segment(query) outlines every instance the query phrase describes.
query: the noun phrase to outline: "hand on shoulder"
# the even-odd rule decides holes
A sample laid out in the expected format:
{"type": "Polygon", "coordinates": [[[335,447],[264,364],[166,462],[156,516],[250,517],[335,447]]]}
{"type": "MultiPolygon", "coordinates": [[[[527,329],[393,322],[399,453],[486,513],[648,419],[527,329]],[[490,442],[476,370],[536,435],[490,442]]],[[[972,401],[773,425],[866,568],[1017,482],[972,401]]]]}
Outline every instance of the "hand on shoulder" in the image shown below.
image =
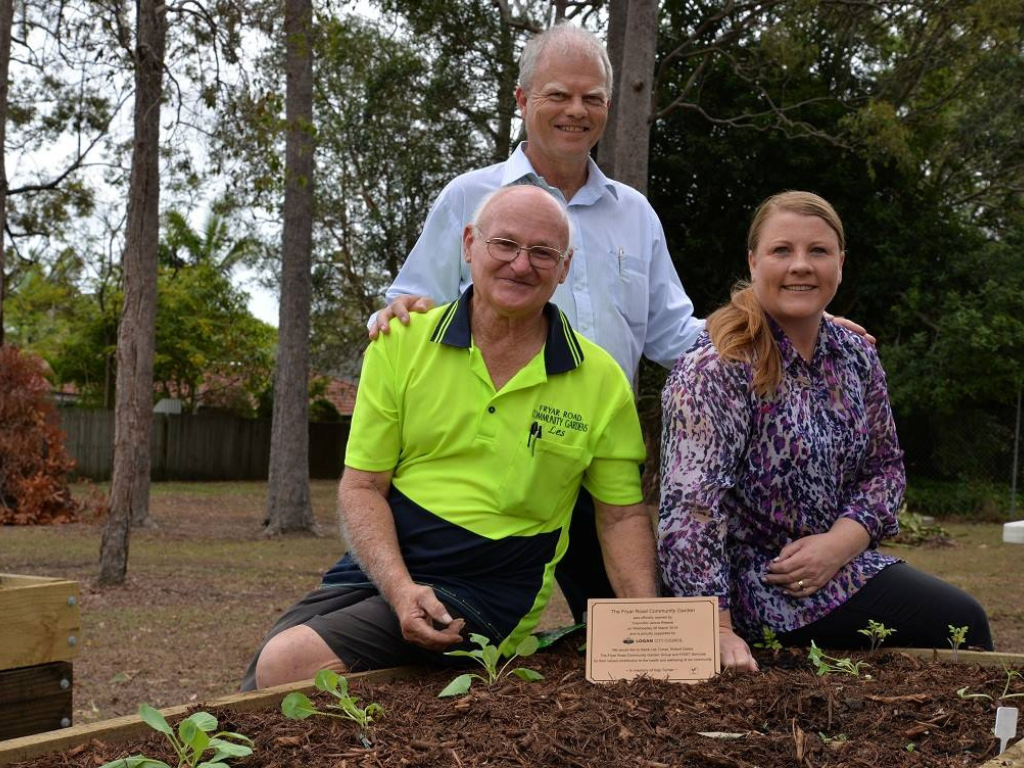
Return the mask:
{"type": "Polygon", "coordinates": [[[410,312],[425,313],[434,307],[434,302],[429,296],[404,295],[395,298],[388,306],[378,311],[369,325],[368,334],[371,341],[375,340],[380,333],[386,334],[390,332],[390,320],[397,319],[404,325],[410,324],[410,312]]]}

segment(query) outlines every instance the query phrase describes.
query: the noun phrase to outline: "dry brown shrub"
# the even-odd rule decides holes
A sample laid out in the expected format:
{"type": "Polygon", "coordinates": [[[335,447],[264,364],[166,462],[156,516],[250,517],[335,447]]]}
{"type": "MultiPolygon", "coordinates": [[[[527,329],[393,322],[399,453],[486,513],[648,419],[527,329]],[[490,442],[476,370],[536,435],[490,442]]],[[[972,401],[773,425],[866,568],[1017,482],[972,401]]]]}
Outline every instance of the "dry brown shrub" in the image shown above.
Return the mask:
{"type": "Polygon", "coordinates": [[[64,448],[63,434],[57,426],[58,417],[45,374],[46,364],[39,358],[22,352],[14,346],[0,346],[0,524],[28,525],[71,522],[77,519],[83,506],[72,497],[67,477],[76,465],[64,448]]]}

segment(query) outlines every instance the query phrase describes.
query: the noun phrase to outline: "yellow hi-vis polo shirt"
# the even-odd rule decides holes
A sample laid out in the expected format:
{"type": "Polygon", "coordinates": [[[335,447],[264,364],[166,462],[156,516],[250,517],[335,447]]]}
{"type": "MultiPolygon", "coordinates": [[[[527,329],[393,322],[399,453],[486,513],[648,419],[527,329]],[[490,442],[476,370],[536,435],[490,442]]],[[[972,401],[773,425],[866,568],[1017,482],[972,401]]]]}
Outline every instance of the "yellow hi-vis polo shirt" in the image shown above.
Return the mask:
{"type": "MultiPolygon", "coordinates": [[[[409,326],[393,324],[391,332],[371,344],[365,355],[346,455],[346,466],[369,472],[393,471],[390,501],[403,558],[415,582],[431,585],[443,601],[452,600],[495,639],[514,645],[533,630],[552,592],[554,569],[568,545],[568,525],[581,483],[596,499],[618,506],[642,501],[639,470],[645,451],[630,384],[611,355],[573,331],[563,313],[550,302],[544,309],[549,327],[544,349],[496,392],[479,349],[473,345],[469,313],[472,285],[458,300],[423,314],[412,314],[409,326]]],[[[324,584],[367,585],[369,580],[348,556],[325,575],[324,584]]]]}

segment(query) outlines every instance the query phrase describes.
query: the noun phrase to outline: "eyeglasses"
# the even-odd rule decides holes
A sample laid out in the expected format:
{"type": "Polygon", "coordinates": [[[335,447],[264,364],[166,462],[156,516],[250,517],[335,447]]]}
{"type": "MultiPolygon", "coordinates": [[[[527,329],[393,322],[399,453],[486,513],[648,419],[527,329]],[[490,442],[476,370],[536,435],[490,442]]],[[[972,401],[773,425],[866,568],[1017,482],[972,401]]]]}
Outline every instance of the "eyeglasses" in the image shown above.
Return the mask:
{"type": "Polygon", "coordinates": [[[566,255],[568,248],[564,251],[551,247],[539,245],[529,246],[522,245],[515,241],[503,238],[490,238],[485,241],[489,255],[496,260],[505,263],[509,263],[515,260],[521,251],[525,251],[530,264],[535,268],[541,270],[547,270],[556,267],[566,255]]]}

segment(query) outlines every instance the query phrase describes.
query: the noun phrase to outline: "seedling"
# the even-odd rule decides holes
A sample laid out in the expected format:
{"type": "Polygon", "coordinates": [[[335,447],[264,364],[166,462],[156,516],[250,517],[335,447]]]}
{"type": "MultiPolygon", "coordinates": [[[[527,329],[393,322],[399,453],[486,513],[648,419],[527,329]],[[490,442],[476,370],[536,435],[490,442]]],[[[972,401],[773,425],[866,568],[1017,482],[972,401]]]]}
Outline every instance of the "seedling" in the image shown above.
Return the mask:
{"type": "MultiPolygon", "coordinates": [[[[204,711],[194,713],[179,723],[176,734],[159,711],[143,703],[139,708],[139,715],[148,726],[166,736],[178,757],[177,768],[228,768],[226,760],[246,757],[252,754],[252,741],[243,735],[226,731],[215,732],[218,723],[216,718],[204,711]],[[205,761],[202,757],[208,752],[212,752],[205,761]]],[[[172,768],[169,764],[140,754],[106,763],[102,768],[172,768]]]]}
{"type": "Polygon", "coordinates": [[[761,630],[762,634],[762,640],[752,644],[756,648],[769,650],[777,654],[783,647],[782,643],[778,640],[776,633],[768,626],[764,625],[761,630]]]}
{"type": "Polygon", "coordinates": [[[314,715],[320,715],[351,720],[360,727],[360,740],[364,747],[369,748],[370,744],[366,732],[371,722],[378,716],[384,714],[384,710],[379,704],[371,703],[364,707],[358,706],[358,698],[351,696],[348,690],[348,682],[345,677],[329,669],[322,669],[315,674],[314,685],[318,690],[331,694],[337,699],[337,703],[327,705],[325,710],[318,709],[307,696],[299,692],[292,692],[285,697],[281,705],[282,714],[289,719],[302,720],[314,715]]]}
{"type": "Polygon", "coordinates": [[[526,682],[533,682],[543,679],[543,675],[531,669],[520,667],[507,671],[509,666],[517,658],[530,656],[537,651],[539,644],[537,638],[531,635],[527,637],[518,644],[514,652],[500,668],[498,666],[503,655],[498,647],[492,646],[486,636],[474,633],[470,635],[471,641],[479,646],[478,650],[465,651],[461,650],[447,652],[446,655],[472,658],[484,669],[486,676],[474,673],[468,673],[460,675],[451,681],[437,696],[448,697],[460,695],[468,691],[474,678],[489,686],[507,674],[513,674],[526,682]]]}
{"type": "Polygon", "coordinates": [[[826,655],[812,640],[808,657],[816,669],[818,676],[834,673],[842,673],[860,677],[862,667],[871,666],[864,662],[854,662],[848,657],[840,659],[826,655]]]}
{"type": "MultiPolygon", "coordinates": [[[[1018,693],[1009,693],[1010,687],[1014,679],[1020,679],[1024,680],[1024,676],[1020,671],[1008,668],[1004,668],[1007,677],[1002,693],[997,697],[999,701],[1015,698],[1024,698],[1024,692],[1018,693]]],[[[957,690],[957,695],[962,699],[983,698],[993,700],[993,696],[982,693],[968,693],[969,685],[957,690]]]]}
{"type": "Polygon", "coordinates": [[[948,625],[950,632],[949,643],[952,649],[952,659],[954,663],[958,662],[958,651],[965,641],[968,629],[967,626],[956,627],[953,625],[948,625]]]}
{"type": "Polygon", "coordinates": [[[888,636],[896,632],[897,630],[887,628],[883,623],[872,620],[868,620],[868,624],[866,628],[858,630],[858,633],[865,635],[870,639],[870,652],[874,654],[888,636]]]}

